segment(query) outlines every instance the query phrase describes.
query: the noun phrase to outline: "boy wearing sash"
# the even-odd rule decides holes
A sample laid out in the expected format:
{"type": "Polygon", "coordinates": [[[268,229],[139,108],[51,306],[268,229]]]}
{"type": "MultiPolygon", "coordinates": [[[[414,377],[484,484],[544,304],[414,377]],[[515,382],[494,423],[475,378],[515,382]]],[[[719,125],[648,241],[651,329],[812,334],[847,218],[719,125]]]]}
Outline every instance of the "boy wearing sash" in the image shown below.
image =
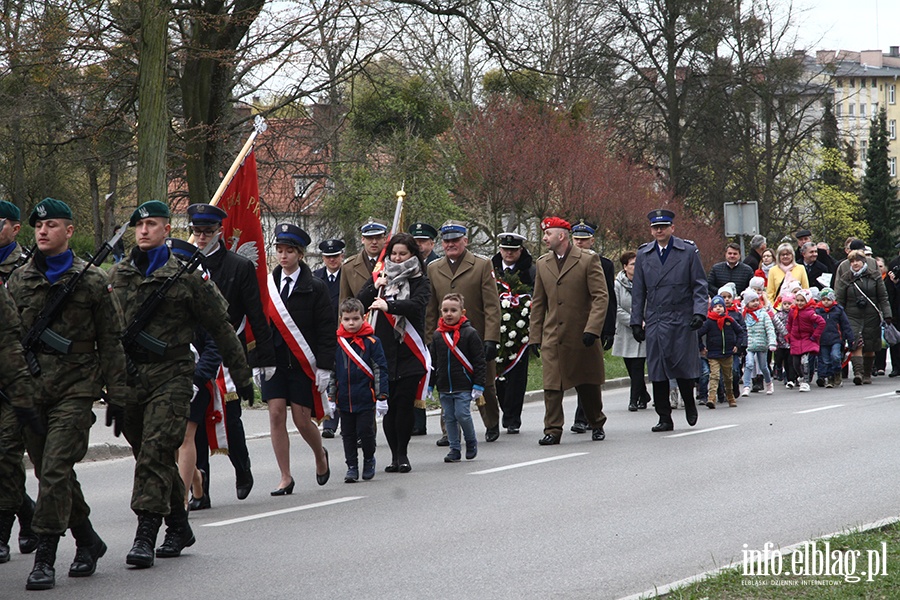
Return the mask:
{"type": "Polygon", "coordinates": [[[329,386],[329,396],[341,412],[341,431],[346,463],[348,468],[344,483],[355,483],[359,478],[357,440],[361,441],[364,459],[362,478],[369,481],[374,477],[376,465],[375,412],[383,416],[387,411],[387,402],[389,379],[388,367],[383,348],[371,325],[365,321],[363,304],[357,298],[349,298],[340,304],[340,324],[337,330],[338,346],[336,352],[334,375],[329,386]]]}
{"type": "Polygon", "coordinates": [[[457,293],[449,293],[444,296],[441,303],[441,316],[430,347],[436,386],[439,392],[444,421],[446,426],[450,450],[443,461],[450,463],[461,461],[461,447],[458,424],[462,428],[466,443],[466,460],[474,459],[477,454],[477,439],[470,411],[470,403],[484,394],[486,364],[482,340],[465,315],[464,297],[457,293]]]}

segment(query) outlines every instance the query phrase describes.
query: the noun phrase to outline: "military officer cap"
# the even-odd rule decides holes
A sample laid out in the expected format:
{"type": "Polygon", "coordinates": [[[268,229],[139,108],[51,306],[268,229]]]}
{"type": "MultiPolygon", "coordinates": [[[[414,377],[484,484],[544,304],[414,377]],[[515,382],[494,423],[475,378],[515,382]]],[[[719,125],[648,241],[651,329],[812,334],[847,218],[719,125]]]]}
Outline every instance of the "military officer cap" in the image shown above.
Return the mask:
{"type": "Polygon", "coordinates": [[[205,225],[209,226],[218,225],[227,217],[227,212],[215,206],[204,203],[193,204],[188,207],[187,212],[190,218],[190,226],[201,226],[205,225]]]}
{"type": "Polygon", "coordinates": [[[141,219],[153,217],[170,218],[170,210],[166,203],[157,200],[153,200],[144,203],[137,207],[130,217],[129,225],[133,226],[141,219]]]}
{"type": "Polygon", "coordinates": [[[648,220],[650,221],[650,225],[672,225],[675,217],[675,213],[666,209],[657,209],[648,213],[648,220]]]}
{"type": "Polygon", "coordinates": [[[795,234],[795,237],[798,239],[806,237],[811,237],[812,235],[810,230],[808,229],[800,229],[802,230],[798,230],[795,234]]]}
{"type": "Polygon", "coordinates": [[[278,245],[290,245],[304,250],[311,242],[311,238],[304,230],[297,226],[289,223],[276,224],[274,244],[278,245]]]}
{"type": "Polygon", "coordinates": [[[29,225],[34,226],[38,220],[57,219],[63,219],[72,220],[73,216],[71,210],[68,205],[61,201],[51,198],[45,198],[35,206],[29,217],[29,225]]]}
{"type": "Polygon", "coordinates": [[[461,222],[452,220],[448,220],[440,227],[440,232],[442,240],[453,240],[467,236],[467,226],[461,222]]]}
{"type": "Polygon", "coordinates": [[[371,237],[385,235],[388,230],[388,225],[384,222],[370,217],[369,220],[360,227],[360,232],[363,237],[371,237]]]}
{"type": "Polygon", "coordinates": [[[499,248],[516,249],[523,247],[525,241],[525,237],[516,233],[504,232],[499,235],[499,248]]]}
{"type": "Polygon", "coordinates": [[[166,244],[172,252],[177,257],[183,260],[187,260],[191,258],[196,251],[198,247],[185,240],[170,237],[166,239],[166,244]]]}
{"type": "Polygon", "coordinates": [[[572,226],[572,238],[589,238],[594,236],[597,228],[594,224],[587,222],[582,218],[578,223],[572,226]]]}
{"type": "Polygon", "coordinates": [[[320,243],[318,246],[321,252],[322,256],[335,256],[340,254],[345,248],[345,244],[342,240],[336,239],[329,239],[320,243]]]}
{"type": "Polygon", "coordinates": [[[543,232],[551,228],[558,228],[567,230],[571,230],[572,228],[570,223],[562,218],[553,216],[554,217],[548,217],[542,220],[540,226],[543,232]]]}
{"type": "Polygon", "coordinates": [[[434,240],[438,234],[437,230],[429,224],[422,222],[417,222],[410,227],[408,231],[415,239],[430,239],[434,240]]]}
{"type": "Polygon", "coordinates": [[[0,200],[0,219],[7,219],[11,221],[21,221],[21,216],[20,209],[16,205],[4,200],[0,200]]]}

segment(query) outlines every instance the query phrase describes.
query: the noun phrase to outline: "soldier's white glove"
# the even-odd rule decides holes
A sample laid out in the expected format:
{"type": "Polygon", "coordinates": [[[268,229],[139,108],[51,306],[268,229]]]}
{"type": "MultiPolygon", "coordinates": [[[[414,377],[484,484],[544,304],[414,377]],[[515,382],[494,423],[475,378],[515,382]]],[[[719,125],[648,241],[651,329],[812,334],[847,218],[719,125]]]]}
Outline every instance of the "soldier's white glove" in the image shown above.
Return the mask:
{"type": "Polygon", "coordinates": [[[323,395],[327,394],[327,390],[329,382],[333,372],[329,370],[323,369],[317,369],[316,374],[316,386],[320,391],[323,395]]]}
{"type": "Polygon", "coordinates": [[[329,418],[333,418],[336,410],[336,404],[332,401],[328,401],[327,404],[327,415],[329,418]]]}
{"type": "Polygon", "coordinates": [[[253,379],[257,387],[261,388],[263,380],[269,380],[264,376],[264,372],[263,368],[255,367],[257,368],[253,368],[253,379]]]}
{"type": "Polygon", "coordinates": [[[473,386],[473,388],[471,391],[471,397],[473,401],[477,400],[478,398],[482,396],[484,392],[484,388],[483,388],[479,386],[473,386]]]}
{"type": "Polygon", "coordinates": [[[269,381],[274,377],[276,370],[276,366],[268,366],[262,367],[263,375],[265,381],[269,381]]]}
{"type": "Polygon", "coordinates": [[[376,414],[379,416],[384,416],[388,411],[388,403],[386,399],[381,399],[376,401],[376,414]]]}

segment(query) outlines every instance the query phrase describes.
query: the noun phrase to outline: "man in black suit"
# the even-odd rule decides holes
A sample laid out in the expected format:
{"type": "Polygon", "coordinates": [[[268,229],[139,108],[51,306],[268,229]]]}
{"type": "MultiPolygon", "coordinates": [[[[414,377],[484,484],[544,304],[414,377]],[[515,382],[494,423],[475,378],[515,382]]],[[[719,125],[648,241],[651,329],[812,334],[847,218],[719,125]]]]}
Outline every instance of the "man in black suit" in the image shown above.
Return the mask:
{"type": "MultiPolygon", "coordinates": [[[[322,242],[318,246],[321,252],[324,266],[313,271],[313,276],[324,281],[328,289],[331,302],[337,316],[339,307],[341,269],[343,262],[345,243],[340,239],[329,239],[322,242]]],[[[323,422],[322,438],[333,438],[338,427],[340,414],[336,407],[333,416],[323,422]]]]}

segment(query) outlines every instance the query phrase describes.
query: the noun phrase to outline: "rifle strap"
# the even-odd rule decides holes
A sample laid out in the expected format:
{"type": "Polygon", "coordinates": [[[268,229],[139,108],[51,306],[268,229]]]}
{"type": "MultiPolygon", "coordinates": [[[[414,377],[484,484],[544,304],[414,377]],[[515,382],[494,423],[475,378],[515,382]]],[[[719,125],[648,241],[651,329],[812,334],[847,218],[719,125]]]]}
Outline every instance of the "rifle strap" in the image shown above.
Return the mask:
{"type": "Polygon", "coordinates": [[[161,356],[150,352],[143,351],[139,348],[128,350],[127,353],[134,363],[141,364],[160,363],[187,359],[191,358],[190,344],[183,344],[181,345],[168,347],[161,356]]]}

